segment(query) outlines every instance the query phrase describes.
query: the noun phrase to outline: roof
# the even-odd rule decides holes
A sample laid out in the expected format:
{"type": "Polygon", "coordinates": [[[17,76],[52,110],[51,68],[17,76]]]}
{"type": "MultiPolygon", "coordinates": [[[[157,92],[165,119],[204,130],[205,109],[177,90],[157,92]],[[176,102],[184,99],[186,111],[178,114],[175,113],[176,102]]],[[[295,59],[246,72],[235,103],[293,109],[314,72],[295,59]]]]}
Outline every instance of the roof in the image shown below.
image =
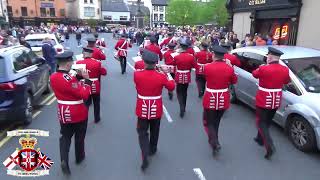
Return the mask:
{"type": "Polygon", "coordinates": [[[0,53],[2,57],[6,52],[19,48],[23,48],[25,46],[19,45],[15,46],[5,46],[7,47],[3,46],[0,48],[0,53]]]}
{"type": "Polygon", "coordinates": [[[167,6],[168,5],[168,1],[166,0],[151,0],[153,6],[154,5],[158,5],[167,6]]]}
{"type": "MultiPolygon", "coordinates": [[[[138,14],[138,6],[136,5],[128,5],[129,9],[131,14],[136,15],[138,14]]],[[[149,15],[150,13],[149,8],[148,8],[144,6],[140,6],[141,12],[145,15],[149,15]]]]}
{"type": "MultiPolygon", "coordinates": [[[[315,49],[308,48],[296,46],[271,46],[283,52],[284,53],[281,57],[281,59],[286,60],[292,59],[303,58],[320,57],[320,51],[315,49]]],[[[232,52],[254,52],[258,54],[267,54],[268,52],[268,47],[270,46],[248,46],[250,47],[245,47],[236,49],[232,52]]]]}
{"type": "Polygon", "coordinates": [[[101,10],[103,11],[118,12],[129,12],[129,8],[128,8],[127,4],[126,4],[121,0],[102,0],[102,4],[101,6],[102,6],[101,10]]]}
{"type": "Polygon", "coordinates": [[[44,39],[46,37],[50,37],[48,38],[55,39],[56,38],[54,34],[51,34],[47,33],[49,34],[43,33],[39,34],[41,33],[36,34],[38,33],[34,34],[28,34],[25,38],[26,40],[31,39],[44,39]]]}

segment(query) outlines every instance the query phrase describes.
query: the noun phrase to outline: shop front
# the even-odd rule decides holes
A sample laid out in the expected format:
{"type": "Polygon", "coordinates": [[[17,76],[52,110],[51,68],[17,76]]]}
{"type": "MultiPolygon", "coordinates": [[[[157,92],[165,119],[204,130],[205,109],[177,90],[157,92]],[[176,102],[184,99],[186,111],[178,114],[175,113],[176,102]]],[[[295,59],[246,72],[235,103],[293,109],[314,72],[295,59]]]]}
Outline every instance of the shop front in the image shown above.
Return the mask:
{"type": "Polygon", "coordinates": [[[227,5],[229,11],[233,17],[233,31],[238,34],[239,38],[243,40],[246,34],[260,34],[265,37],[269,35],[275,40],[279,40],[279,44],[286,45],[295,45],[297,38],[299,21],[300,11],[302,5],[300,0],[230,0],[227,5]]]}

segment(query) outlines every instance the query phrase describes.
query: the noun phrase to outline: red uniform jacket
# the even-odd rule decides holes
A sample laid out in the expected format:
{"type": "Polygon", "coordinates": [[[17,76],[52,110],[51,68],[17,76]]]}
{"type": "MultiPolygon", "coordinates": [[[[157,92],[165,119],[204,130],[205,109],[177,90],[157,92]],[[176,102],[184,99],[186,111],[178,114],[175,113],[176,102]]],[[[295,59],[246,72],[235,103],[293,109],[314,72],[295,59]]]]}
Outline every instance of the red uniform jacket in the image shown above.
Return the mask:
{"type": "Polygon", "coordinates": [[[158,54],[160,62],[162,59],[162,53],[160,49],[160,47],[155,44],[151,44],[147,46],[144,48],[155,53],[156,54],[158,54]]]}
{"type": "Polygon", "coordinates": [[[127,57],[127,50],[129,47],[133,47],[132,46],[126,39],[122,38],[120,39],[119,39],[115,46],[116,51],[117,49],[118,55],[118,56],[127,57]]]}
{"type": "Polygon", "coordinates": [[[191,55],[195,55],[195,52],[193,48],[191,47],[190,47],[185,51],[187,52],[191,54],[191,55]]]}
{"type": "Polygon", "coordinates": [[[195,58],[197,63],[196,70],[196,74],[198,75],[202,75],[204,71],[204,68],[205,64],[210,63],[213,61],[212,57],[212,53],[206,50],[201,50],[200,52],[196,53],[195,58]]]}
{"type": "Polygon", "coordinates": [[[92,58],[99,60],[106,60],[106,56],[102,51],[101,49],[94,47],[93,49],[92,58]]]}
{"type": "Polygon", "coordinates": [[[94,94],[100,94],[101,88],[100,79],[102,74],[104,77],[107,73],[106,69],[102,66],[101,62],[97,60],[89,58],[85,58],[87,59],[77,61],[76,63],[79,64],[86,64],[86,69],[88,70],[88,74],[91,81],[93,81],[92,85],[91,86],[91,93],[94,94]]]}
{"type": "Polygon", "coordinates": [[[236,56],[232,54],[226,54],[225,53],[224,58],[226,61],[228,59],[232,65],[239,67],[241,66],[241,64],[240,59],[236,56]]]}
{"type": "Polygon", "coordinates": [[[256,95],[256,106],[267,109],[276,109],[280,107],[282,95],[282,91],[283,85],[288,84],[290,81],[289,73],[289,69],[286,67],[277,63],[276,64],[272,64],[260,66],[258,69],[254,70],[252,74],[255,78],[259,79],[259,88],[256,95]]]}
{"type": "Polygon", "coordinates": [[[136,71],[140,71],[144,70],[144,67],[145,65],[143,60],[140,60],[136,62],[134,67],[136,71]]]}
{"type": "Polygon", "coordinates": [[[96,41],[96,45],[100,47],[106,47],[106,46],[105,42],[98,39],[96,41]]]}
{"type": "Polygon", "coordinates": [[[170,38],[167,38],[163,40],[160,44],[160,48],[162,49],[163,48],[169,44],[171,41],[173,44],[173,40],[171,36],[170,38]]]}
{"type": "Polygon", "coordinates": [[[137,92],[136,111],[136,115],[140,118],[146,119],[148,120],[161,118],[163,112],[162,97],[162,92],[163,86],[170,91],[173,91],[175,87],[175,84],[173,80],[168,80],[165,74],[160,73],[155,70],[145,70],[141,71],[134,71],[134,80],[136,87],[137,92]]]}
{"type": "Polygon", "coordinates": [[[88,119],[88,108],[85,106],[83,101],[88,99],[90,95],[90,89],[91,89],[89,85],[85,85],[74,77],[70,76],[67,71],[59,71],[59,70],[50,76],[50,81],[52,89],[57,99],[58,103],[57,107],[58,117],[60,122],[64,124],[71,123],[76,123],[84,121],[88,119]]]}
{"type": "Polygon", "coordinates": [[[228,65],[223,61],[215,61],[215,62],[208,64],[204,67],[204,73],[206,81],[207,82],[206,89],[203,100],[203,106],[205,109],[216,110],[224,110],[229,108],[230,104],[230,95],[228,89],[231,84],[235,84],[237,81],[237,76],[236,76],[233,68],[228,65]]]}
{"type": "Polygon", "coordinates": [[[174,57],[174,60],[171,65],[177,66],[176,67],[175,79],[176,83],[185,84],[190,83],[191,81],[191,72],[192,68],[196,68],[196,64],[194,60],[194,56],[190,54],[187,52],[183,52],[178,55],[174,57]]]}
{"type": "Polygon", "coordinates": [[[166,51],[163,56],[164,56],[164,61],[167,66],[168,64],[169,69],[170,68],[169,72],[171,73],[175,73],[175,66],[172,65],[173,63],[174,58],[170,55],[176,51],[170,49],[166,51]]]}

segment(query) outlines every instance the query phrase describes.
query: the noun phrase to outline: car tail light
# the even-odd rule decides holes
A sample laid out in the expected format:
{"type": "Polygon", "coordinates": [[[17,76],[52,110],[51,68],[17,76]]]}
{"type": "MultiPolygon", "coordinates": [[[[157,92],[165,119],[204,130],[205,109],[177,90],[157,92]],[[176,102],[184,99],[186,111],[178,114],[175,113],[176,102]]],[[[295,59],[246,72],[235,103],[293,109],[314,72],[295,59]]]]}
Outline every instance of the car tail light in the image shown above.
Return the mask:
{"type": "Polygon", "coordinates": [[[63,50],[64,49],[58,48],[57,47],[57,52],[62,52],[63,50]]]}
{"type": "Polygon", "coordinates": [[[16,89],[17,85],[12,82],[8,82],[10,83],[1,83],[0,86],[0,90],[12,90],[16,89]]]}

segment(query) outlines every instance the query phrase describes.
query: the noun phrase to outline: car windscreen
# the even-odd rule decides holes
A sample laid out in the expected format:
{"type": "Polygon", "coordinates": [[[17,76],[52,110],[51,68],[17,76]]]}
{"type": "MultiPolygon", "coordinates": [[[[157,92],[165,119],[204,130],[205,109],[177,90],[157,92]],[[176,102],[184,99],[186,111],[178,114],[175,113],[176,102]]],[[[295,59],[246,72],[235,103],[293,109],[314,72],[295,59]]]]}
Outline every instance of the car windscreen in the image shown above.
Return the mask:
{"type": "MultiPolygon", "coordinates": [[[[32,47],[42,47],[43,43],[43,40],[45,39],[30,39],[26,40],[30,45],[32,47]]],[[[55,45],[55,42],[52,38],[51,43],[53,45],[55,45]]]]}
{"type": "Polygon", "coordinates": [[[3,57],[0,57],[0,77],[4,77],[5,75],[5,61],[3,57]]]}
{"type": "Polygon", "coordinates": [[[316,57],[312,58],[302,58],[296,59],[284,60],[284,61],[294,74],[298,77],[300,81],[308,92],[319,93],[320,93],[320,57],[316,57]]]}

